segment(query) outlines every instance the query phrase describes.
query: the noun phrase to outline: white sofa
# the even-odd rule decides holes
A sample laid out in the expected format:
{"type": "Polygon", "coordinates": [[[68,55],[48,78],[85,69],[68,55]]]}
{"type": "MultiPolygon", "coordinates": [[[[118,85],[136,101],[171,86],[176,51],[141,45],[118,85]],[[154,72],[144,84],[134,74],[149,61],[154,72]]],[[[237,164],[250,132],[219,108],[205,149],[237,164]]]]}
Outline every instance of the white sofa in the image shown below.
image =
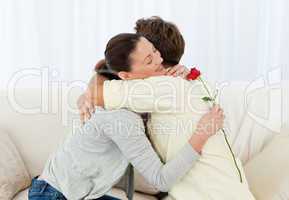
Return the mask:
{"type": "MultiPolygon", "coordinates": [[[[0,129],[5,130],[11,137],[22,157],[31,177],[33,177],[40,174],[48,156],[57,146],[63,139],[65,135],[71,133],[74,129],[80,125],[75,103],[80,91],[74,88],[69,92],[62,88],[50,85],[48,90],[34,89],[16,89],[13,91],[2,91],[0,98],[0,129]]],[[[251,83],[245,82],[239,83],[231,83],[220,90],[220,103],[225,111],[226,117],[226,125],[229,131],[232,144],[236,153],[241,159],[244,165],[251,159],[260,152],[272,137],[280,132],[280,120],[276,114],[265,123],[261,116],[268,107],[266,99],[270,94],[266,93],[264,88],[260,88],[257,92],[246,93],[245,91],[251,83]],[[244,102],[246,95],[249,101],[244,102]]],[[[136,179],[136,191],[134,197],[135,200],[156,199],[152,194],[156,191],[150,186],[146,185],[141,177],[137,174],[136,179]]],[[[126,199],[125,192],[120,189],[113,188],[112,194],[122,199],[126,199]]],[[[27,189],[15,196],[14,200],[22,200],[27,199],[27,189]]],[[[279,105],[278,98],[273,99],[278,107],[279,105]]]]}

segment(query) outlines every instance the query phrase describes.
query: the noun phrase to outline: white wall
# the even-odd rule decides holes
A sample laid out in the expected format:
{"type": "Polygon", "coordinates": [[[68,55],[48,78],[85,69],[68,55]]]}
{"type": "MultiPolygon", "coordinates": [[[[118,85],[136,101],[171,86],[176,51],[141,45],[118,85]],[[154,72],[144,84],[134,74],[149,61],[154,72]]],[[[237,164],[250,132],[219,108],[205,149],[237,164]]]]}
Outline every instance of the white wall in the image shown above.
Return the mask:
{"type": "Polygon", "coordinates": [[[186,51],[181,63],[188,65],[197,64],[204,74],[211,80],[224,81],[240,80],[249,81],[268,74],[277,69],[282,73],[289,67],[289,2],[285,0],[190,0],[109,0],[0,0],[0,88],[5,88],[10,79],[13,83],[19,78],[17,86],[40,87],[40,74],[51,81],[60,82],[80,80],[86,82],[92,74],[92,69],[97,60],[102,58],[105,45],[109,38],[120,32],[132,32],[136,19],[157,15],[174,22],[178,25],[186,40],[186,51]],[[28,72],[27,68],[31,68],[28,72]]]}

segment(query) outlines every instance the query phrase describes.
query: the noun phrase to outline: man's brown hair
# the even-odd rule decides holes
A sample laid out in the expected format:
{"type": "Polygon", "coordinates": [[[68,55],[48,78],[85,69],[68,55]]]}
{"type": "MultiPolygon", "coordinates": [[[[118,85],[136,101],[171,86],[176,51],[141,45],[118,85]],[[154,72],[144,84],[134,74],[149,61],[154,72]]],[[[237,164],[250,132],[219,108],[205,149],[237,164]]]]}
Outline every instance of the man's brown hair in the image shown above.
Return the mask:
{"type": "Polygon", "coordinates": [[[146,19],[143,18],[138,20],[135,27],[136,32],[142,35],[154,44],[155,48],[159,50],[163,59],[164,59],[163,64],[165,67],[172,66],[178,64],[184,52],[185,44],[183,37],[175,24],[165,21],[157,16],[146,19]]]}

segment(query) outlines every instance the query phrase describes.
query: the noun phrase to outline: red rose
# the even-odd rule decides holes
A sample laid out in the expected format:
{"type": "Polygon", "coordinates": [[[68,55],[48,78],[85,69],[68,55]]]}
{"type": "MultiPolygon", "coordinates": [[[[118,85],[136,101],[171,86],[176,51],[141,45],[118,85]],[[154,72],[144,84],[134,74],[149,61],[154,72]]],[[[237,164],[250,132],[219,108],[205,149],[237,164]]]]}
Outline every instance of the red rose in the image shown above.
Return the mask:
{"type": "Polygon", "coordinates": [[[189,74],[187,76],[187,80],[194,80],[198,78],[201,74],[199,70],[195,69],[197,68],[195,67],[191,69],[189,74]]]}

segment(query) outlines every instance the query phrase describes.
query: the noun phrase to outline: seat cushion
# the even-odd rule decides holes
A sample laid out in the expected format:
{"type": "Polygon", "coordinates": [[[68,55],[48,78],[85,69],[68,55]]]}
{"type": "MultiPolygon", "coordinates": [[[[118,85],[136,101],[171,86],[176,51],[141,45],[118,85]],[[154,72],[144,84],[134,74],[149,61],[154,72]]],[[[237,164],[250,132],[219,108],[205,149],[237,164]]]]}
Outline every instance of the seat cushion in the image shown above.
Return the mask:
{"type": "MultiPolygon", "coordinates": [[[[109,192],[107,194],[121,199],[122,200],[127,200],[127,198],[125,192],[123,190],[115,188],[114,188],[109,192]]],[[[156,200],[158,199],[153,196],[141,193],[135,192],[133,198],[135,200],[156,200]]]]}
{"type": "MultiPolygon", "coordinates": [[[[127,200],[127,199],[126,195],[124,191],[116,188],[114,188],[107,194],[118,198],[120,198],[122,200],[127,200]]],[[[144,194],[135,192],[133,200],[156,200],[158,199],[153,196],[148,195],[144,194]]],[[[20,192],[15,196],[13,200],[28,200],[28,189],[25,190],[20,192]]]]}

